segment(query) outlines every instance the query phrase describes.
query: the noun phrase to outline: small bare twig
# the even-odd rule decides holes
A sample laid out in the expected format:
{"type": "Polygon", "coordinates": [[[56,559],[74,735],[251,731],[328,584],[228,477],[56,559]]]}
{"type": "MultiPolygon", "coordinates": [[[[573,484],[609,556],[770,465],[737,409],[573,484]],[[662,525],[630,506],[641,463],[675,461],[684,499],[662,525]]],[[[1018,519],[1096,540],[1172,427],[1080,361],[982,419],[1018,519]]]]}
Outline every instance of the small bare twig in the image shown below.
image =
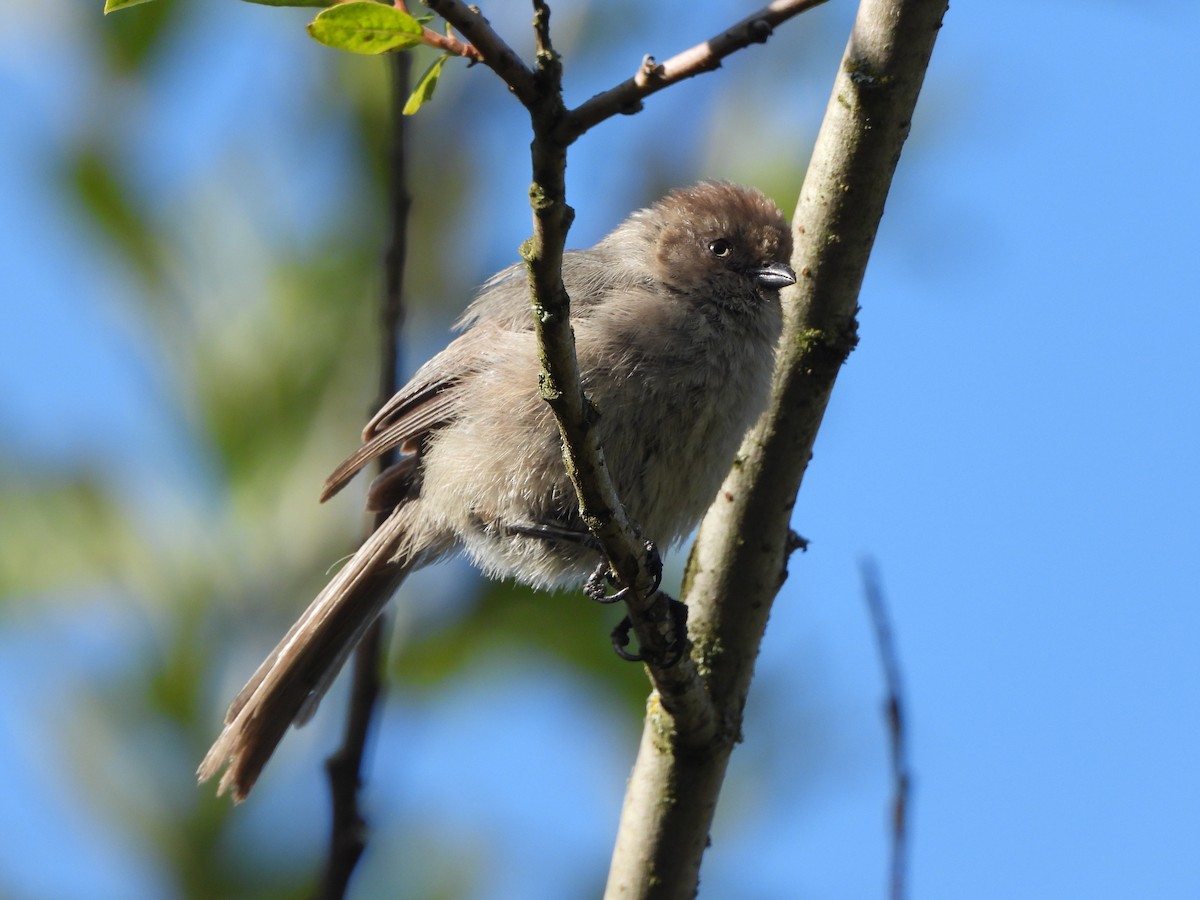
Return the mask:
{"type": "Polygon", "coordinates": [[[480,13],[460,0],[426,0],[426,5],[457,29],[476,50],[480,55],[480,60],[497,74],[510,88],[527,109],[537,101],[533,72],[495,31],[480,13]]]}
{"type": "MultiPolygon", "coordinates": [[[[423,42],[427,45],[468,59],[474,62],[481,62],[483,57],[479,50],[469,43],[464,42],[450,34],[444,34],[423,25],[423,42]]],[[[394,0],[393,6],[403,12],[408,13],[406,0],[394,0]]]]}
{"type": "MultiPolygon", "coordinates": [[[[341,900],[367,842],[367,827],[358,805],[366,747],[372,724],[377,715],[383,690],[380,673],[384,645],[385,619],[382,615],[372,623],[355,652],[353,682],[342,746],[326,761],[332,802],[330,850],[325,872],[316,896],[322,900],[341,900]]],[[[379,366],[379,396],[374,408],[379,409],[397,390],[398,341],[404,317],[403,280],[406,259],[408,214],[411,203],[406,182],[405,130],[407,119],[401,112],[410,91],[411,54],[388,54],[392,87],[392,128],[389,151],[389,179],[387,213],[389,229],[383,267],[384,279],[380,318],[382,337],[379,366]]],[[[396,450],[384,454],[377,463],[381,472],[395,461],[396,450]]],[[[385,514],[376,517],[375,527],[379,527],[385,514]]]]}
{"type": "MultiPolygon", "coordinates": [[[[752,44],[765,42],[779,24],[828,0],[775,0],[766,6],[710,39],[675,55],[660,65],[652,56],[646,56],[633,77],[608,90],[596,95],[573,110],[563,112],[556,125],[556,141],[567,147],[595,125],[613,116],[639,111],[644,98],[682,80],[717,69],[724,58],[752,44]]],[[[459,54],[484,63],[495,71],[529,110],[536,104],[534,74],[496,33],[481,14],[458,0],[426,0],[426,5],[459,30],[471,43],[474,54],[464,52],[459,54]]],[[[535,1],[535,8],[545,9],[544,19],[548,21],[549,9],[535,1]]]]}
{"type": "Polygon", "coordinates": [[[423,41],[426,45],[452,54],[466,58],[472,62],[481,62],[483,58],[479,50],[469,43],[463,42],[451,34],[445,34],[423,26],[423,41]]]}
{"type": "Polygon", "coordinates": [[[882,668],[886,693],[885,710],[889,742],[891,779],[893,791],[890,820],[891,854],[889,893],[891,900],[903,900],[906,894],[906,872],[911,784],[911,774],[908,763],[905,706],[897,652],[877,568],[873,561],[865,560],[861,565],[864,592],[882,668]]]}
{"type": "Polygon", "coordinates": [[[374,621],[355,650],[352,685],[342,746],[325,761],[331,796],[331,824],[329,853],[324,872],[315,896],[319,900],[340,900],[344,897],[352,875],[367,843],[367,824],[358,806],[358,795],[362,781],[367,742],[378,708],[382,687],[379,671],[383,646],[384,616],[374,621]]]}
{"type": "Polygon", "coordinates": [[[608,90],[596,95],[570,112],[562,127],[562,138],[569,143],[603,120],[618,114],[626,114],[640,110],[644,98],[677,82],[719,68],[722,59],[752,44],[765,42],[779,24],[828,0],[776,0],[717,35],[678,54],[659,65],[651,55],[646,57],[633,77],[608,90]]]}
{"type": "Polygon", "coordinates": [[[529,271],[535,326],[543,363],[542,395],[554,411],[563,438],[568,471],[575,486],[583,519],[600,543],[620,584],[632,589],[626,606],[646,660],[665,659],[672,641],[683,639],[673,634],[667,598],[654,593],[654,577],[649,570],[646,549],[611,483],[593,423],[594,412],[580,385],[580,374],[569,322],[570,303],[561,275],[566,236],[574,214],[565,199],[566,146],[554,133],[564,114],[561,86],[561,62],[552,44],[549,30],[550,10],[544,2],[534,0],[534,28],[537,48],[535,78],[537,98],[529,108],[533,130],[531,202],[534,222],[533,236],[522,249],[529,271]]]}
{"type": "MultiPolygon", "coordinates": [[[[566,113],[561,92],[561,62],[553,46],[549,29],[550,9],[544,1],[533,0],[537,66],[532,70],[525,66],[480,14],[456,0],[431,0],[426,4],[483,50],[483,61],[505,81],[530,114],[533,131],[531,205],[533,213],[533,235],[521,250],[529,271],[532,303],[543,368],[540,391],[555,413],[565,443],[568,471],[578,492],[582,516],[604,550],[620,583],[633,587],[630,617],[645,657],[665,656],[674,633],[667,598],[653,593],[645,549],[612,486],[591,421],[594,414],[580,386],[579,370],[569,323],[569,301],[561,276],[562,257],[573,214],[565,199],[565,165],[567,145],[556,132],[566,113]]],[[[683,706],[703,708],[698,680],[692,677],[691,697],[683,706]]],[[[679,681],[678,671],[670,681],[679,681]]]]}

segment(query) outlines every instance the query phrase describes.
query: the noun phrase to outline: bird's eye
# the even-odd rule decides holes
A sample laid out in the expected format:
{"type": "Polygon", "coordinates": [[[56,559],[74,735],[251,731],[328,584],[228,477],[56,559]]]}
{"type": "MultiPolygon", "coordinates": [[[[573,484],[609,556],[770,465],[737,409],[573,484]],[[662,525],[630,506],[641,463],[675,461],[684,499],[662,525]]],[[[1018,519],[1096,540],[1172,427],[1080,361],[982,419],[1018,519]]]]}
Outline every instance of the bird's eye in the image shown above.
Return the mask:
{"type": "Polygon", "coordinates": [[[726,258],[732,253],[732,245],[728,240],[721,238],[710,242],[708,246],[709,251],[717,258],[726,258]]]}

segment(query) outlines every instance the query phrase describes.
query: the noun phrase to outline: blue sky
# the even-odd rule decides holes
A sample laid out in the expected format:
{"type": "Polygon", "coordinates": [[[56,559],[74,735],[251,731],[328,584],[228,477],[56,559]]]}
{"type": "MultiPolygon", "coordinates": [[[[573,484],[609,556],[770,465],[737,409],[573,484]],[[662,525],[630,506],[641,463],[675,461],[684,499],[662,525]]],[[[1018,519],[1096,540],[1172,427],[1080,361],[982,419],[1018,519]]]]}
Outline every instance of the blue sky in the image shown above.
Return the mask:
{"type": "MultiPolygon", "coordinates": [[[[1200,517],[1199,312],[1194,270],[1200,141],[1191,93],[1200,10],[1188,3],[960,3],[949,10],[862,291],[861,343],[841,375],[793,521],[813,546],[793,564],[769,628],[746,726],[703,873],[702,897],[882,897],[888,791],[880,677],[861,596],[859,561],[876,560],[891,608],[907,689],[916,780],[911,879],[914,898],[1190,898],[1200,895],[1200,721],[1200,517]]],[[[0,428],[25,465],[48,468],[92,455],[127,480],[130,448],[157,470],[185,467],[135,326],[113,318],[110,296],[123,288],[44,184],[43,158],[77,126],[90,61],[76,51],[49,58],[44,47],[87,48],[79,33],[104,24],[81,4],[62,0],[37,27],[30,6],[5,3],[10,30],[0,33],[0,85],[16,113],[0,123],[0,290],[7,326],[0,330],[0,428]]],[[[638,726],[569,676],[546,677],[548,661],[478,660],[475,672],[427,695],[394,701],[377,746],[377,814],[398,855],[441,852],[388,802],[420,811],[431,834],[479,848],[493,880],[480,897],[565,897],[599,880],[638,726]]],[[[172,889],[134,842],[111,830],[47,766],[44,712],[94,666],[116,666],[135,626],[118,604],[82,615],[70,606],[0,620],[0,765],[26,788],[0,808],[0,829],[18,837],[0,852],[0,889],[13,897],[168,897],[172,889]],[[46,646],[71,649],[64,672],[38,677],[46,646]]],[[[146,89],[178,101],[141,161],[149,191],[200,165],[253,76],[264,97],[241,121],[247,147],[299,128],[279,96],[306,88],[307,37],[276,11],[229,3],[221,19],[246,25],[214,69],[182,58],[146,89]]],[[[645,114],[614,124],[614,137],[584,139],[571,161],[569,189],[581,212],[571,243],[591,243],[628,211],[611,190],[611,141],[640,142],[718,87],[691,86],[650,101],[645,114]]],[[[524,161],[498,172],[473,232],[487,249],[471,265],[473,282],[509,261],[526,227],[524,161]]],[[[705,135],[722,123],[684,119],[674,137],[695,143],[682,166],[692,173],[754,180],[755,148],[705,135]]],[[[336,187],[337,138],[315,147],[316,175],[269,214],[302,229],[336,187]]],[[[828,86],[791,96],[764,130],[800,134],[827,98],[828,86]]],[[[300,732],[277,763],[287,776],[318,760],[334,725],[300,732]]],[[[243,807],[250,823],[319,805],[317,785],[243,807]]],[[[644,27],[672,48],[707,35],[736,12],[706,12],[694,37],[651,15],[644,27]]],[[[835,0],[812,19],[835,61],[851,12],[835,0]]],[[[387,866],[368,857],[362,895],[383,895],[387,866]]],[[[518,116],[496,136],[525,146],[518,116]]],[[[587,70],[597,89],[627,72],[587,70]]],[[[212,24],[191,45],[199,54],[217,34],[212,24]]],[[[760,52],[785,54],[780,37],[760,52]]]]}

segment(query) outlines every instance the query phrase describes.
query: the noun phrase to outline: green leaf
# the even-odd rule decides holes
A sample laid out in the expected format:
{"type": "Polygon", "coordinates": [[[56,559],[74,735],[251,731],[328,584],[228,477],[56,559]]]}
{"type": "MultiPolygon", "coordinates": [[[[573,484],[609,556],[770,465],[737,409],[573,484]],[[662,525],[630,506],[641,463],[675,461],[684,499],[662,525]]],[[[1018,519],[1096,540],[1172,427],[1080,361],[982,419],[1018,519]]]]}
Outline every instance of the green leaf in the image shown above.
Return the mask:
{"type": "Polygon", "coordinates": [[[106,15],[114,11],[144,3],[151,2],[151,0],[105,0],[105,4],[103,12],[106,15]]]}
{"type": "Polygon", "coordinates": [[[82,145],[72,153],[61,171],[64,186],[86,215],[88,221],[103,234],[145,280],[146,285],[156,290],[162,290],[165,274],[163,248],[153,222],[148,217],[145,209],[134,201],[128,183],[110,154],[101,148],[82,145]]]}
{"type": "Polygon", "coordinates": [[[421,76],[406,103],[402,111],[404,115],[413,115],[426,103],[432,99],[441,71],[450,54],[443,54],[437,58],[421,76]]]}
{"type": "Polygon", "coordinates": [[[333,48],[361,54],[378,54],[392,50],[409,48],[421,43],[422,26],[415,18],[393,7],[365,0],[339,4],[323,11],[308,26],[309,33],[317,41],[333,48]]]}
{"type": "Polygon", "coordinates": [[[338,0],[243,0],[245,2],[278,7],[328,7],[333,5],[338,0]]]}

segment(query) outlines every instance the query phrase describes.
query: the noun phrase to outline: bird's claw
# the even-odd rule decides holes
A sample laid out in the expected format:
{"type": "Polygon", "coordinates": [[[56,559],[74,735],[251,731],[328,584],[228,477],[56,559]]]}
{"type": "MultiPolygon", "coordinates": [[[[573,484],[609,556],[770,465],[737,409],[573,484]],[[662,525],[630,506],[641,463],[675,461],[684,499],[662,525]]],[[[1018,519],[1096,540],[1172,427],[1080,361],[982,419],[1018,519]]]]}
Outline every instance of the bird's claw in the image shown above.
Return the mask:
{"type": "Polygon", "coordinates": [[[621,659],[633,662],[646,662],[657,668],[669,668],[678,663],[683,656],[687,646],[686,627],[688,612],[687,605],[673,598],[667,597],[672,623],[672,639],[665,655],[658,658],[648,658],[644,652],[635,653],[628,650],[632,628],[632,622],[627,614],[613,630],[611,636],[614,650],[621,659]]]}
{"type": "MultiPolygon", "coordinates": [[[[595,602],[603,604],[610,604],[623,601],[630,596],[630,587],[624,587],[612,593],[608,593],[608,587],[615,582],[608,562],[602,560],[586,581],[583,589],[586,596],[595,602]]],[[[647,597],[658,591],[661,585],[663,570],[662,558],[654,542],[647,540],[644,544],[647,569],[653,581],[647,597]]]]}

